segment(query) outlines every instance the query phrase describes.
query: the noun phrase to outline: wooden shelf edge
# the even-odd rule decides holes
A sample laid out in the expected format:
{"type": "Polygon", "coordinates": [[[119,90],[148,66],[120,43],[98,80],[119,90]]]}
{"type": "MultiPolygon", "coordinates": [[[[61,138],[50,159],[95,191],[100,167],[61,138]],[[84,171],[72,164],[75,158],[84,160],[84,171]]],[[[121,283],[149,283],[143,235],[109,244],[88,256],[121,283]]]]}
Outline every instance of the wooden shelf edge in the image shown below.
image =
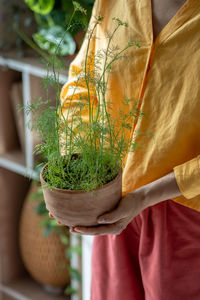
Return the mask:
{"type": "Polygon", "coordinates": [[[4,284],[0,284],[0,291],[16,300],[39,300],[37,299],[46,300],[50,300],[48,299],[57,300],[70,300],[70,297],[64,295],[56,296],[47,292],[45,292],[44,288],[39,284],[29,277],[24,277],[11,282],[12,283],[4,284]]]}
{"type": "MultiPolygon", "coordinates": [[[[21,72],[25,72],[35,76],[43,78],[43,77],[47,76],[47,71],[46,67],[39,63],[39,59],[31,57],[23,58],[17,58],[12,52],[7,54],[6,56],[4,55],[0,52],[0,65],[6,67],[8,67],[14,70],[21,72]]],[[[68,67],[66,70],[61,70],[59,76],[59,80],[61,84],[63,84],[67,81],[68,77],[67,75],[68,71],[68,67]]],[[[67,66],[68,65],[69,65],[71,61],[66,59],[67,66]]],[[[49,75],[53,75],[53,74],[52,70],[49,75]]]]}
{"type": "Polygon", "coordinates": [[[38,179],[38,176],[36,172],[32,169],[26,167],[25,162],[25,155],[19,150],[14,150],[0,155],[0,166],[16,173],[32,179],[38,179]]]}

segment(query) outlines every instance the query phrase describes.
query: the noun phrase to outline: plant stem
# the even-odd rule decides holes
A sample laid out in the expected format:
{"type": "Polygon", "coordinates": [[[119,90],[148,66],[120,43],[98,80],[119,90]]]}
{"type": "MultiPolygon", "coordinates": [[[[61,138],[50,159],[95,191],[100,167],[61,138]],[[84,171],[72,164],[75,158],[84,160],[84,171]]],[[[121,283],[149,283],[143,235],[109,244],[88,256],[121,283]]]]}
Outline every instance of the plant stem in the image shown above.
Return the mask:
{"type": "MultiPolygon", "coordinates": [[[[94,25],[90,35],[89,38],[86,51],[85,64],[85,80],[87,88],[88,95],[89,111],[89,128],[90,144],[92,149],[92,144],[91,129],[92,125],[91,108],[90,91],[89,80],[89,76],[87,74],[88,54],[89,56],[89,48],[92,37],[96,27],[99,22],[97,20],[94,25]]],[[[90,64],[89,66],[89,73],[90,71],[90,64]]]]}
{"type": "Polygon", "coordinates": [[[39,48],[26,34],[19,29],[20,28],[15,27],[15,30],[20,37],[32,48],[40,55],[48,62],[50,61],[50,56],[48,55],[39,48]]]}

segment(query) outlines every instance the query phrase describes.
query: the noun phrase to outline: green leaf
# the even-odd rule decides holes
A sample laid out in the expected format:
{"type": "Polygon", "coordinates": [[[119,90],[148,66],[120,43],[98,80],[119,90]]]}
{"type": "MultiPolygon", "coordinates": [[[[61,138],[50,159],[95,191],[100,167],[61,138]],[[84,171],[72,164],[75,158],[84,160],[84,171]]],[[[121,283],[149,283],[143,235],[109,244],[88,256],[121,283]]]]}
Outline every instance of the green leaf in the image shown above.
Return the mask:
{"type": "Polygon", "coordinates": [[[66,249],[66,257],[67,259],[71,259],[74,252],[75,253],[79,255],[83,254],[82,253],[82,247],[78,245],[79,246],[72,246],[66,249]]]}
{"type": "Polygon", "coordinates": [[[86,15],[87,14],[87,10],[83,8],[80,4],[81,3],[79,3],[76,1],[72,1],[75,11],[78,11],[86,15]]]}
{"type": "Polygon", "coordinates": [[[50,28],[41,28],[38,33],[34,33],[33,37],[38,46],[42,49],[48,51],[49,54],[56,54],[62,56],[69,55],[67,54],[72,55],[74,54],[76,49],[76,45],[73,39],[69,33],[65,31],[63,27],[57,25],[50,28]]]}
{"type": "Polygon", "coordinates": [[[77,281],[81,282],[82,278],[81,279],[81,275],[79,271],[71,267],[69,269],[70,274],[72,278],[77,280],[77,281]]]}
{"type": "Polygon", "coordinates": [[[46,214],[47,212],[46,206],[44,201],[41,202],[34,208],[37,214],[40,215],[46,214]]]}
{"type": "Polygon", "coordinates": [[[67,295],[77,294],[79,292],[75,289],[71,287],[73,286],[69,286],[65,289],[64,293],[67,295]]]}
{"type": "Polygon", "coordinates": [[[50,226],[48,226],[48,228],[47,226],[43,232],[43,236],[45,237],[47,237],[54,231],[54,227],[50,226]]]}
{"type": "Polygon", "coordinates": [[[61,235],[60,236],[61,241],[64,245],[68,246],[66,245],[69,245],[69,241],[68,237],[63,234],[61,235]]]}
{"type": "Polygon", "coordinates": [[[37,191],[30,196],[29,201],[43,201],[43,193],[42,188],[38,186],[38,187],[37,191]]]}
{"type": "Polygon", "coordinates": [[[36,13],[43,15],[45,15],[49,14],[52,10],[54,6],[55,2],[55,0],[24,0],[27,5],[28,5],[30,9],[36,13]]]}
{"type": "Polygon", "coordinates": [[[72,257],[72,252],[70,248],[67,248],[65,251],[65,256],[67,259],[71,259],[72,257]]]}
{"type": "Polygon", "coordinates": [[[39,225],[40,228],[45,227],[47,227],[49,223],[49,216],[44,217],[40,222],[39,225]]]}
{"type": "Polygon", "coordinates": [[[53,227],[59,227],[61,226],[57,223],[56,219],[50,219],[49,217],[49,224],[53,227]]]}
{"type": "Polygon", "coordinates": [[[71,251],[76,253],[80,255],[82,254],[82,249],[81,245],[77,245],[79,246],[75,246],[71,247],[71,251]]]}

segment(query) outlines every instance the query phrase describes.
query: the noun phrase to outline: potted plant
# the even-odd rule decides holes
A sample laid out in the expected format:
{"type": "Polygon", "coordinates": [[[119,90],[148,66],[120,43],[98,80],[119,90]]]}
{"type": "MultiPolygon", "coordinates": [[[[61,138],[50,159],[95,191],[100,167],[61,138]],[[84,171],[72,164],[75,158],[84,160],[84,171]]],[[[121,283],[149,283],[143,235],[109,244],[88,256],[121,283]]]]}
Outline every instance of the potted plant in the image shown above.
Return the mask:
{"type": "Polygon", "coordinates": [[[31,0],[24,0],[24,1],[34,13],[35,19],[37,23],[38,30],[32,36],[34,41],[41,50],[47,51],[50,55],[55,54],[60,37],[64,37],[57,54],[60,56],[73,55],[76,49],[80,47],[80,38],[82,41],[83,33],[83,24],[85,29],[88,24],[89,20],[94,1],[95,0],[79,0],[78,2],[87,10],[87,14],[83,14],[78,10],[71,21],[71,17],[73,12],[73,0],[61,1],[50,0],[46,1],[40,0],[35,1],[31,0]],[[66,32],[67,25],[65,25],[70,23],[70,26],[66,32]]]}
{"type": "MultiPolygon", "coordinates": [[[[108,80],[116,61],[125,57],[128,49],[132,47],[140,47],[139,43],[131,41],[122,49],[113,46],[112,41],[116,33],[121,27],[129,25],[116,18],[112,18],[115,25],[114,31],[108,35],[107,48],[95,54],[90,52],[90,45],[95,36],[95,29],[102,21],[103,17],[99,16],[88,30],[85,40],[87,47],[82,73],[77,73],[77,82],[71,91],[71,97],[67,104],[67,113],[63,114],[63,109],[60,99],[60,91],[58,86],[56,106],[52,106],[48,98],[45,103],[38,101],[27,110],[33,112],[34,127],[44,142],[37,146],[37,151],[45,156],[47,163],[42,169],[40,175],[46,206],[53,216],[67,226],[92,226],[97,224],[97,217],[103,213],[115,207],[121,198],[122,190],[122,170],[124,161],[128,151],[134,151],[136,146],[131,138],[132,125],[138,114],[138,100],[124,98],[123,109],[120,110],[117,118],[112,118],[112,108],[107,98],[108,80]],[[63,200],[67,203],[66,219],[60,220],[57,208],[63,208],[63,200]],[[83,86],[87,88],[87,97],[81,95],[80,91],[78,104],[73,95],[83,86]],[[83,120],[87,111],[89,122],[83,120]]],[[[54,78],[46,77],[46,83],[57,85],[58,79],[53,63],[54,78]]],[[[75,10],[82,10],[79,4],[75,2],[75,10]]]]}

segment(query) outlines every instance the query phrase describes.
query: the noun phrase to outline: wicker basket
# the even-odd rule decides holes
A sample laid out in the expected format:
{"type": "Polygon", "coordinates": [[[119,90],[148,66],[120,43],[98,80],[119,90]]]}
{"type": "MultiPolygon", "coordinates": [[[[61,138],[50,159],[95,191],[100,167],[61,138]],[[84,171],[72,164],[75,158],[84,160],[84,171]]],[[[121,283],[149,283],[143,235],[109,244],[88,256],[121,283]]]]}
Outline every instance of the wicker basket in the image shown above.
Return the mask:
{"type": "MultiPolygon", "coordinates": [[[[60,238],[56,233],[51,233],[48,237],[44,237],[43,234],[44,229],[39,227],[39,223],[43,218],[43,216],[38,216],[34,209],[37,204],[36,201],[30,201],[31,195],[36,192],[38,186],[32,186],[23,207],[20,224],[20,247],[23,261],[27,269],[31,275],[36,281],[45,286],[62,287],[66,286],[69,282],[68,263],[65,256],[66,247],[61,243],[60,238]]],[[[62,230],[65,230],[67,235],[67,228],[62,230]]]]}
{"type": "Polygon", "coordinates": [[[18,235],[20,214],[24,200],[29,189],[29,180],[24,177],[0,167],[0,192],[1,190],[0,199],[0,262],[0,284],[6,284],[15,279],[24,275],[25,272],[22,261],[20,256],[18,240],[18,235]]]}

